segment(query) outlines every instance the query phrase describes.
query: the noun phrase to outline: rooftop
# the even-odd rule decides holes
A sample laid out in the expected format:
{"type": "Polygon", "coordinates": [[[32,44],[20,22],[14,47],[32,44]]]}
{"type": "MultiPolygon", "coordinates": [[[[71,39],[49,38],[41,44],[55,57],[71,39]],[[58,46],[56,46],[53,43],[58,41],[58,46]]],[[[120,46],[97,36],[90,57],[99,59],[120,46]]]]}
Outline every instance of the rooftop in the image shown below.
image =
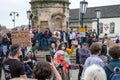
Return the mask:
{"type": "MultiPolygon", "coordinates": [[[[120,17],[120,4],[118,5],[111,5],[107,6],[93,7],[88,7],[86,12],[84,16],[84,18],[91,19],[97,18],[96,17],[95,10],[98,9],[102,10],[101,11],[101,18],[113,18],[120,17]]],[[[70,19],[73,20],[78,20],[79,18],[79,8],[75,9],[70,9],[70,19]]]]}

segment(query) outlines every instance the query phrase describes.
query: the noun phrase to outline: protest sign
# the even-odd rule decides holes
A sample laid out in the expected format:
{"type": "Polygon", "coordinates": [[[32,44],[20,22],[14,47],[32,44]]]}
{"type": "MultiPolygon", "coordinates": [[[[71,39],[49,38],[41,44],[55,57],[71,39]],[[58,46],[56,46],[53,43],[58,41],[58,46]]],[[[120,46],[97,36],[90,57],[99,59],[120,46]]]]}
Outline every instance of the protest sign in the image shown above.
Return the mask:
{"type": "Polygon", "coordinates": [[[107,40],[105,44],[108,46],[106,47],[111,47],[117,45],[119,44],[117,44],[113,41],[111,40],[107,40]]]}
{"type": "Polygon", "coordinates": [[[11,36],[12,34],[12,44],[17,44],[21,45],[22,48],[32,45],[31,44],[30,31],[26,30],[22,30],[18,31],[19,30],[13,30],[11,36]]]}

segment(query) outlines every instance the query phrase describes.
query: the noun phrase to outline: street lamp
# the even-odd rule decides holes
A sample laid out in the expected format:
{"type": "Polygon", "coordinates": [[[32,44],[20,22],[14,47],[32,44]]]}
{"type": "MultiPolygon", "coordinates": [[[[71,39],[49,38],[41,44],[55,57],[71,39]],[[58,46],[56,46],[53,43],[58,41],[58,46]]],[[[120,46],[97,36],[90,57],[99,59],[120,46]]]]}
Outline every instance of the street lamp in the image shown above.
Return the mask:
{"type": "Polygon", "coordinates": [[[86,2],[85,0],[80,2],[80,7],[81,19],[81,26],[83,29],[83,17],[86,12],[86,7],[87,9],[88,2],[86,2]]]}
{"type": "Polygon", "coordinates": [[[30,23],[30,19],[31,11],[29,9],[27,12],[27,16],[29,23],[29,31],[31,28],[30,23]]]}
{"type": "MultiPolygon", "coordinates": [[[[81,20],[80,25],[81,23],[81,28],[83,28],[83,17],[86,12],[86,7],[87,9],[88,2],[87,2],[84,0],[80,2],[80,12],[81,20]]],[[[85,32],[85,28],[83,33],[83,31],[81,32],[80,30],[80,35],[81,33],[80,37],[81,35],[81,43],[82,43],[86,42],[85,32]]]]}
{"type": "Polygon", "coordinates": [[[10,16],[13,16],[13,20],[12,18],[14,29],[15,27],[15,16],[19,16],[18,12],[14,12],[14,11],[10,13],[10,16]]]}
{"type": "Polygon", "coordinates": [[[101,10],[97,9],[95,10],[97,21],[97,38],[99,41],[99,21],[101,14],[101,10]]]}

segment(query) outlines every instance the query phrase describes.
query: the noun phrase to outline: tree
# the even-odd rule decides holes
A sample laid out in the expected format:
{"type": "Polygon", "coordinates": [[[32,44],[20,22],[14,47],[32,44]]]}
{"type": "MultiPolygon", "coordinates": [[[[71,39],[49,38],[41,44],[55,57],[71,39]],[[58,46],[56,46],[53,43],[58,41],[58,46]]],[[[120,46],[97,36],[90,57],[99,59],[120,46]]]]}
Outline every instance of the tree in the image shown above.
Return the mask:
{"type": "Polygon", "coordinates": [[[6,26],[2,26],[0,23],[0,31],[5,30],[6,30],[6,26]]]}

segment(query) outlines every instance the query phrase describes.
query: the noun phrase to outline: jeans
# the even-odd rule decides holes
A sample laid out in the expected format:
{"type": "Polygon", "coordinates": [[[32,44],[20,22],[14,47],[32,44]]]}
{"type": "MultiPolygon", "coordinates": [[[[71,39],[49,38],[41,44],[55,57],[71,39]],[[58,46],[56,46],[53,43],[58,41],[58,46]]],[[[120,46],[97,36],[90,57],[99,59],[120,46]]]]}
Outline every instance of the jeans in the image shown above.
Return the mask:
{"type": "Polygon", "coordinates": [[[26,68],[27,75],[31,75],[32,73],[32,68],[27,64],[25,64],[25,70],[26,68]]]}
{"type": "Polygon", "coordinates": [[[32,51],[35,55],[35,50],[36,46],[32,46],[32,51]]]}
{"type": "Polygon", "coordinates": [[[43,39],[39,39],[38,42],[38,48],[39,50],[43,50],[43,39]]]}
{"type": "Polygon", "coordinates": [[[82,73],[83,69],[81,66],[79,69],[78,76],[78,80],[81,80],[82,73]]]}
{"type": "Polygon", "coordinates": [[[48,49],[50,45],[50,39],[44,39],[45,43],[45,51],[50,50],[48,49]]]}

